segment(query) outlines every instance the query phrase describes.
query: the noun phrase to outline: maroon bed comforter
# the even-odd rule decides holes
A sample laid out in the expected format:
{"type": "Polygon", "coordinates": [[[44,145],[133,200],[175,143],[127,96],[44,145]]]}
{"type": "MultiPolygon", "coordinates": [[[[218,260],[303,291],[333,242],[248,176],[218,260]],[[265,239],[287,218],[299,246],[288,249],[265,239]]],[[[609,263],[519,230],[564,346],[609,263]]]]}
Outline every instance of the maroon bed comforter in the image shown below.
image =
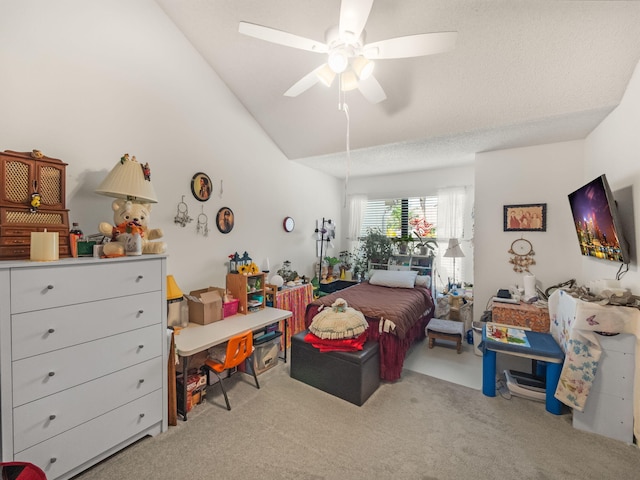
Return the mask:
{"type": "Polygon", "coordinates": [[[331,305],[337,298],[344,298],[350,307],[362,312],[369,324],[368,341],[378,341],[380,349],[380,376],[383,380],[394,381],[400,378],[405,355],[414,341],[424,338],[425,334],[424,329],[433,313],[433,301],[428,289],[421,287],[411,289],[376,286],[365,282],[317,299],[307,306],[304,325],[308,327],[321,306],[331,305]]]}

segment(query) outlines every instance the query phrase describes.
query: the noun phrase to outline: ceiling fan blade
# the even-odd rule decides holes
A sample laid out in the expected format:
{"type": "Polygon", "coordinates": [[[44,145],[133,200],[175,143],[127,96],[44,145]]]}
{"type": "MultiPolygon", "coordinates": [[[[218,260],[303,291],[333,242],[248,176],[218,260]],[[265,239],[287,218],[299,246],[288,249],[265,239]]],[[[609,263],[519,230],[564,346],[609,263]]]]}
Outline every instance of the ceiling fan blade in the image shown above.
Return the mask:
{"type": "Polygon", "coordinates": [[[246,22],[239,22],[239,33],[250,36],[270,42],[294,48],[321,53],[326,53],[329,47],[324,43],[272,28],[246,22]]]}
{"type": "Polygon", "coordinates": [[[320,81],[320,79],[317,74],[318,72],[324,65],[322,65],[303,77],[286,91],[283,96],[294,97],[299,95],[313,86],[320,81]]]}
{"type": "Polygon", "coordinates": [[[359,38],[364,28],[369,16],[373,4],[373,0],[342,0],[340,13],[339,28],[340,35],[342,38],[344,32],[349,32],[354,35],[355,39],[359,38]]]}
{"type": "Polygon", "coordinates": [[[451,50],[455,47],[458,32],[437,32],[398,37],[368,44],[363,47],[364,55],[370,59],[382,59],[405,58],[421,56],[440,53],[451,50]]]}
{"type": "Polygon", "coordinates": [[[378,81],[373,76],[369,76],[366,80],[360,80],[358,84],[358,88],[365,98],[370,102],[374,104],[379,103],[383,101],[387,98],[385,93],[378,81]]]}

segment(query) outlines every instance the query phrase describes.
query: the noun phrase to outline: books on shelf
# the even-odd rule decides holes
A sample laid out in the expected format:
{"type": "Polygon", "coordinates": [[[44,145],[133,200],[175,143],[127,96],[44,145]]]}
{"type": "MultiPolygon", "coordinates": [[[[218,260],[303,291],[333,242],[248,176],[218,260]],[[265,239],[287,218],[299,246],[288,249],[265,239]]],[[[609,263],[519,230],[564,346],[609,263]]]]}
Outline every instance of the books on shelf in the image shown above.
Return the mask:
{"type": "Polygon", "coordinates": [[[530,347],[530,345],[526,335],[526,331],[522,329],[498,324],[490,322],[488,322],[486,326],[486,336],[487,340],[494,341],[516,346],[526,347],[530,347]]]}

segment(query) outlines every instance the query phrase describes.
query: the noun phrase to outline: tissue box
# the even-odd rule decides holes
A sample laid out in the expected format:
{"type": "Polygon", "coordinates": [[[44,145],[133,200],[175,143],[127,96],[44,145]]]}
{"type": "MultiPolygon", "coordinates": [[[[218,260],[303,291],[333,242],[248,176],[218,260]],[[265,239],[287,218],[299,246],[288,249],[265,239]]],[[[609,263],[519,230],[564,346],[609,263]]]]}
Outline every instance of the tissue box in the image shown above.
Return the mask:
{"type": "Polygon", "coordinates": [[[223,296],[225,293],[225,289],[216,287],[207,287],[209,288],[192,291],[187,295],[189,312],[189,322],[206,325],[223,319],[223,312],[222,308],[223,302],[223,296]]]}

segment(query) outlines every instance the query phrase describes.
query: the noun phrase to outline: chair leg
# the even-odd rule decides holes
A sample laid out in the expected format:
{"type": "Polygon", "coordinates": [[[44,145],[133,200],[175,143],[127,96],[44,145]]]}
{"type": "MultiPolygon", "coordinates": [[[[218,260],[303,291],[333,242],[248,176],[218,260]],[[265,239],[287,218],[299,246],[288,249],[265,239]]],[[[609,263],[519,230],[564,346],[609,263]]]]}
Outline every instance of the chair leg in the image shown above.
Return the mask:
{"type": "Polygon", "coordinates": [[[250,365],[250,367],[257,389],[260,389],[260,387],[255,370],[254,365],[254,359],[253,355],[252,355],[248,357],[248,358],[250,365]]]}
{"type": "Polygon", "coordinates": [[[219,380],[219,383],[223,393],[225,400],[227,408],[227,410],[231,410],[231,408],[227,394],[224,385],[223,380],[218,373],[214,371],[216,374],[219,380]]]}
{"type": "MultiPolygon", "coordinates": [[[[207,370],[213,372],[218,378],[218,383],[219,383],[223,393],[225,400],[227,408],[227,410],[231,410],[230,404],[228,398],[226,391],[224,387],[223,380],[218,372],[214,370],[207,365],[206,364],[202,366],[207,370]]],[[[207,384],[209,387],[208,379],[208,375],[207,378],[207,384]]]]}

